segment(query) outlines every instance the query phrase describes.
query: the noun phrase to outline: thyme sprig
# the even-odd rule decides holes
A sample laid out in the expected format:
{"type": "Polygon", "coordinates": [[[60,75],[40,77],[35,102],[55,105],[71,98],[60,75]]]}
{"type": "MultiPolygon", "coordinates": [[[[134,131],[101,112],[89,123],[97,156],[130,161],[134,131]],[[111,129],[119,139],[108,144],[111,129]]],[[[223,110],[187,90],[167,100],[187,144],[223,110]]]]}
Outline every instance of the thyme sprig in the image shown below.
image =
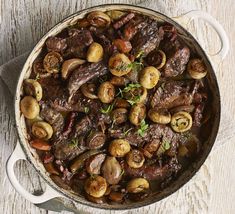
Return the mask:
{"type": "Polygon", "coordinates": [[[144,137],[145,133],[147,130],[149,126],[145,121],[144,119],[143,119],[140,124],[140,126],[138,130],[137,131],[138,134],[142,137],[144,137]]]}

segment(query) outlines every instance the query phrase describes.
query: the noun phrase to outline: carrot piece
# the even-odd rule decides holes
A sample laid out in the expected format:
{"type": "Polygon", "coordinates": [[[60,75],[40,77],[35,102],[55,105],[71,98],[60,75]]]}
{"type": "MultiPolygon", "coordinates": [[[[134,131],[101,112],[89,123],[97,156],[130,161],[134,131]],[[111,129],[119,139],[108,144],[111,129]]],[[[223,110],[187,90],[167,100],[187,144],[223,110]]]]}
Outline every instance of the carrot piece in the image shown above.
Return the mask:
{"type": "Polygon", "coordinates": [[[31,140],[30,144],[32,147],[38,150],[45,151],[49,151],[51,149],[51,145],[45,141],[40,139],[36,139],[32,141],[31,140]]]}

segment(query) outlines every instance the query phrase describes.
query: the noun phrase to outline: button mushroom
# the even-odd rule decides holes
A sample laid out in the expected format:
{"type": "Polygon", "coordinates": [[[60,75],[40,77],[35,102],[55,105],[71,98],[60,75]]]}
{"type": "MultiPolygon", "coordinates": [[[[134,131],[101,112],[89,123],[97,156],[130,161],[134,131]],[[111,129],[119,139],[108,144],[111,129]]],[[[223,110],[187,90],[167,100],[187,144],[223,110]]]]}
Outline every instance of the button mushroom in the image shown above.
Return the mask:
{"type": "Polygon", "coordinates": [[[120,19],[124,14],[125,16],[125,12],[117,10],[111,10],[105,13],[113,20],[117,20],[120,19]]]}
{"type": "Polygon", "coordinates": [[[127,154],[126,159],[127,162],[130,167],[135,168],[139,168],[143,166],[145,160],[144,156],[142,152],[136,149],[135,149],[131,151],[127,154]]]}
{"type": "Polygon", "coordinates": [[[146,101],[147,95],[147,89],[143,87],[139,84],[135,84],[131,83],[132,84],[128,84],[123,90],[123,95],[126,100],[133,105],[133,104],[138,103],[144,103],[146,101]]]}
{"type": "Polygon", "coordinates": [[[113,157],[108,156],[105,160],[102,167],[102,172],[104,177],[109,184],[118,184],[121,179],[122,175],[122,170],[121,166],[115,157],[113,157]]]}
{"type": "Polygon", "coordinates": [[[99,88],[98,91],[98,98],[102,101],[100,102],[106,103],[110,103],[114,100],[115,94],[115,88],[111,83],[107,81],[107,82],[102,83],[99,88]]]}
{"type": "Polygon", "coordinates": [[[102,197],[105,193],[107,188],[107,183],[105,179],[106,178],[104,178],[100,176],[95,176],[97,177],[91,177],[86,180],[85,185],[85,189],[86,193],[96,198],[102,197]]]}
{"type": "Polygon", "coordinates": [[[109,146],[109,152],[112,156],[117,157],[123,157],[129,152],[131,148],[129,142],[123,139],[116,139],[112,141],[109,146]]]}
{"type": "Polygon", "coordinates": [[[88,22],[92,25],[96,27],[107,27],[109,26],[111,22],[110,17],[106,14],[100,11],[94,11],[90,13],[89,13],[87,17],[88,22]]]}
{"type": "Polygon", "coordinates": [[[172,116],[171,121],[171,125],[172,129],[176,132],[184,132],[189,130],[192,126],[192,118],[190,114],[186,112],[182,111],[177,113],[176,113],[172,116]]]}
{"type": "Polygon", "coordinates": [[[152,66],[147,66],[149,67],[146,67],[141,71],[140,76],[140,83],[144,88],[151,89],[156,86],[156,85],[158,82],[160,77],[160,73],[156,68],[152,66]]]}
{"type": "Polygon", "coordinates": [[[90,62],[98,62],[102,60],[104,52],[103,48],[99,43],[93,42],[89,47],[87,53],[87,61],[90,62]]]}
{"type": "Polygon", "coordinates": [[[92,83],[86,83],[81,86],[81,91],[85,97],[92,99],[98,99],[98,97],[95,93],[96,89],[96,85],[92,83]]]}
{"type": "Polygon", "coordinates": [[[42,121],[36,121],[38,122],[34,122],[32,126],[32,134],[36,137],[40,139],[42,139],[47,140],[51,138],[53,134],[53,129],[49,123],[42,121]]]}
{"type": "Polygon", "coordinates": [[[99,131],[91,131],[91,132],[87,138],[86,143],[87,147],[91,149],[98,149],[102,147],[104,145],[106,138],[104,133],[99,131]]]}
{"type": "Polygon", "coordinates": [[[129,80],[127,78],[120,76],[122,77],[114,76],[113,76],[110,81],[114,86],[124,86],[129,83],[129,80]]]}
{"type": "Polygon", "coordinates": [[[31,79],[28,79],[24,80],[24,85],[23,83],[24,89],[24,91],[26,95],[28,95],[32,96],[38,101],[40,101],[42,98],[42,88],[40,84],[37,80],[31,79]]]}
{"type": "Polygon", "coordinates": [[[124,99],[122,99],[118,97],[117,97],[114,102],[114,106],[118,108],[129,108],[130,106],[129,102],[124,99]]]}
{"type": "Polygon", "coordinates": [[[145,105],[144,105],[140,103],[138,104],[137,104],[133,106],[132,107],[130,111],[129,119],[132,124],[137,126],[140,125],[141,121],[145,119],[146,115],[146,109],[145,105]]]}
{"type": "Polygon", "coordinates": [[[20,105],[21,111],[26,118],[29,119],[33,119],[37,117],[39,115],[40,109],[39,105],[36,99],[31,96],[26,96],[21,100],[20,105]]]}
{"type": "Polygon", "coordinates": [[[127,113],[128,113],[127,109],[123,108],[118,108],[112,111],[112,118],[115,123],[115,124],[119,124],[123,123],[127,121],[128,117],[127,113]]]}
{"type": "Polygon", "coordinates": [[[100,154],[98,154],[91,157],[86,160],[86,169],[88,173],[93,175],[94,174],[100,174],[100,172],[101,166],[105,159],[106,155],[107,154],[102,153],[100,154]]]}
{"type": "Polygon", "coordinates": [[[127,56],[125,54],[121,53],[118,53],[110,57],[109,62],[109,68],[111,73],[116,76],[121,76],[125,75],[131,71],[131,65],[130,67],[131,62],[127,56]]]}
{"type": "Polygon", "coordinates": [[[158,69],[162,68],[165,65],[166,61],[166,54],[161,50],[155,50],[150,53],[148,55],[146,60],[148,64],[154,66],[158,69]]]}
{"type": "Polygon", "coordinates": [[[161,109],[153,108],[148,111],[148,116],[153,122],[161,124],[167,124],[171,122],[171,114],[165,109],[161,109]]]}
{"type": "Polygon", "coordinates": [[[190,75],[193,79],[201,79],[205,77],[207,73],[207,69],[205,65],[202,60],[198,59],[193,59],[191,60],[190,60],[187,66],[187,70],[190,75]]]}
{"type": "Polygon", "coordinates": [[[45,57],[43,60],[43,65],[47,72],[50,73],[58,73],[62,63],[63,59],[61,55],[57,52],[52,51],[54,52],[49,52],[45,57]]]}
{"type": "Polygon", "coordinates": [[[75,58],[74,59],[70,59],[63,62],[61,70],[61,75],[63,79],[67,79],[70,75],[72,71],[78,67],[80,65],[85,63],[86,61],[81,59],[75,58]]]}
{"type": "Polygon", "coordinates": [[[149,189],[149,183],[146,179],[142,178],[136,178],[132,179],[132,180],[128,182],[126,189],[127,189],[128,193],[137,193],[142,192],[147,189],[149,189]]]}

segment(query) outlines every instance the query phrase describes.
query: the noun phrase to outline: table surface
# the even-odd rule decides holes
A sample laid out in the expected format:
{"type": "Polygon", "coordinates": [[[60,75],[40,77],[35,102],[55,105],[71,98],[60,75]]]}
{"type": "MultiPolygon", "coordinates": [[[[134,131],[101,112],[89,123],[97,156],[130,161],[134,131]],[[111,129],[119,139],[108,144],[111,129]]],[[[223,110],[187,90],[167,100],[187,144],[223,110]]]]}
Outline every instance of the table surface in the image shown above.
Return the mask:
{"type": "MultiPolygon", "coordinates": [[[[0,65],[17,56],[31,49],[44,33],[60,20],[76,11],[92,6],[107,3],[126,3],[146,5],[170,16],[176,16],[193,9],[197,9],[206,11],[214,17],[222,24],[230,39],[230,50],[228,55],[217,70],[223,105],[227,105],[227,110],[231,112],[231,115],[235,115],[235,77],[234,66],[235,62],[234,45],[235,32],[234,19],[235,5],[233,0],[178,0],[170,1],[166,0],[158,1],[148,1],[128,0],[124,1],[98,0],[94,1],[90,0],[65,0],[61,1],[53,0],[49,1],[33,0],[0,0],[0,65]]],[[[137,210],[131,211],[128,213],[203,213],[235,213],[235,172],[234,168],[235,156],[235,135],[225,144],[212,152],[200,170],[193,179],[177,192],[169,197],[153,205],[137,210]]],[[[34,213],[51,214],[56,212],[40,209],[23,198],[13,189],[8,180],[5,171],[5,164],[8,157],[13,150],[16,140],[16,131],[14,127],[14,121],[12,116],[13,108],[11,104],[11,96],[6,86],[0,78],[0,142],[3,143],[0,148],[0,212],[4,214],[17,213],[17,214],[34,213]]],[[[38,176],[30,165],[23,161],[17,163],[15,170],[17,176],[25,188],[30,191],[41,191],[44,185],[42,180],[38,176]]],[[[190,29],[203,46],[210,51],[216,51],[219,47],[218,39],[214,31],[207,25],[200,21],[191,25],[190,29]]],[[[234,116],[231,116],[230,120],[234,120],[234,116]]],[[[65,211],[61,213],[69,213],[65,211]]]]}

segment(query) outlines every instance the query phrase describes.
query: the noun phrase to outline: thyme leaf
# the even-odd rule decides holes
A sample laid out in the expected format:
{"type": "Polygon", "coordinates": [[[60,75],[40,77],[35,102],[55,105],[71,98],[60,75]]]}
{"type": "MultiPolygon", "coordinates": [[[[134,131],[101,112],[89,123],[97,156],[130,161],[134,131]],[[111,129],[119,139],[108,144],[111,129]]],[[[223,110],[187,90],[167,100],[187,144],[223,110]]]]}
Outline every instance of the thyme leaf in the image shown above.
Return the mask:
{"type": "Polygon", "coordinates": [[[35,78],[36,82],[38,80],[40,80],[40,74],[38,72],[35,78]]]}
{"type": "Polygon", "coordinates": [[[129,128],[131,129],[126,130],[123,132],[124,136],[128,136],[126,135],[134,128],[129,128]]]}
{"type": "Polygon", "coordinates": [[[89,107],[85,107],[84,110],[85,113],[87,114],[89,111],[90,110],[89,107]]]}
{"type": "Polygon", "coordinates": [[[133,99],[130,100],[128,100],[126,101],[132,105],[134,105],[140,101],[140,95],[135,96],[133,99]]]}
{"type": "Polygon", "coordinates": [[[77,147],[79,142],[78,143],[78,139],[74,138],[74,140],[73,138],[69,144],[69,146],[73,148],[77,147]]]}
{"type": "Polygon", "coordinates": [[[105,114],[109,114],[113,109],[114,105],[114,103],[109,105],[105,108],[102,108],[100,109],[101,113],[105,114]]]}
{"type": "Polygon", "coordinates": [[[161,145],[163,146],[164,150],[166,150],[170,149],[170,141],[166,139],[164,139],[161,145]]]}
{"type": "Polygon", "coordinates": [[[138,134],[142,137],[144,137],[145,133],[149,126],[145,121],[144,119],[143,119],[140,124],[140,126],[138,130],[137,129],[138,134]]]}
{"type": "Polygon", "coordinates": [[[131,91],[133,89],[142,87],[141,86],[141,84],[137,83],[136,84],[132,83],[129,84],[121,91],[125,93],[131,91]]]}

